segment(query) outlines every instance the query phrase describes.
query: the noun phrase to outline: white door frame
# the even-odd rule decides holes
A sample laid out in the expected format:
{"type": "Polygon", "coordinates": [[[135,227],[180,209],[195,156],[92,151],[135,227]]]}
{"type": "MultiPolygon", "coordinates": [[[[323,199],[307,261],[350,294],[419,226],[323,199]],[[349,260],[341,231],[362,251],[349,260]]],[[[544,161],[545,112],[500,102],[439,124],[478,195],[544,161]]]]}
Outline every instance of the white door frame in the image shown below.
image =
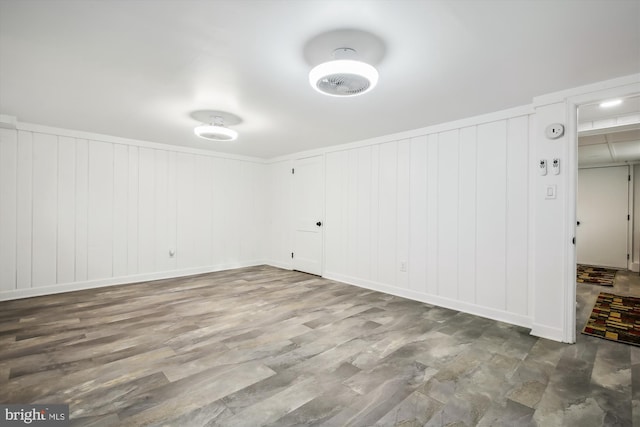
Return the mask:
{"type": "MultiPolygon", "coordinates": [[[[630,253],[631,230],[633,221],[631,221],[631,205],[632,201],[630,192],[632,187],[631,176],[632,167],[628,164],[620,163],[616,164],[602,165],[579,167],[578,170],[577,191],[580,192],[581,180],[588,179],[587,177],[580,178],[580,172],[591,173],[586,171],[620,169],[624,168],[624,183],[625,187],[624,196],[625,209],[624,214],[626,218],[619,218],[615,221],[620,221],[624,220],[625,224],[624,245],[624,254],[620,255],[624,258],[616,258],[622,266],[610,268],[622,268],[629,269],[630,263],[630,253]]],[[[598,260],[590,257],[586,260],[583,251],[582,256],[582,264],[598,265],[607,266],[607,263],[598,262],[598,260]]],[[[584,224],[578,229],[576,229],[576,255],[580,255],[577,250],[577,246],[581,244],[578,233],[584,236],[584,224]]],[[[581,250],[588,252],[594,247],[587,247],[583,246],[581,250]]],[[[584,223],[584,218],[581,217],[576,219],[584,223]]],[[[579,197],[576,204],[580,204],[579,197]]],[[[593,194],[588,189],[587,192],[593,194]]],[[[580,213],[576,210],[576,214],[580,213]]]]}
{"type": "MultiPolygon", "coordinates": [[[[565,235],[576,236],[576,228],[578,157],[578,145],[577,114],[579,106],[594,103],[606,99],[640,94],[640,82],[638,82],[567,97],[565,101],[567,114],[567,135],[569,143],[569,155],[567,161],[567,185],[568,191],[567,204],[565,208],[565,228],[569,232],[565,235]]],[[[564,292],[565,306],[563,342],[574,343],[576,339],[576,266],[577,261],[576,254],[576,248],[572,241],[568,239],[566,250],[566,259],[568,263],[566,270],[564,292]]]]}
{"type": "MultiPolygon", "coordinates": [[[[310,158],[319,157],[321,161],[321,166],[320,168],[322,172],[321,183],[321,195],[320,195],[322,210],[321,215],[322,229],[320,232],[321,236],[320,261],[320,276],[324,278],[325,268],[325,234],[326,202],[326,157],[324,153],[319,154],[305,155],[294,158],[291,164],[294,171],[299,162],[310,158]]],[[[296,225],[295,218],[292,219],[290,229],[291,235],[292,253],[296,252],[295,242],[296,234],[296,225]]],[[[293,182],[291,194],[291,204],[295,203],[296,191],[295,183],[293,182]]],[[[293,259],[290,268],[295,269],[295,262],[293,259]]],[[[292,177],[295,179],[295,172],[292,177]]]]}

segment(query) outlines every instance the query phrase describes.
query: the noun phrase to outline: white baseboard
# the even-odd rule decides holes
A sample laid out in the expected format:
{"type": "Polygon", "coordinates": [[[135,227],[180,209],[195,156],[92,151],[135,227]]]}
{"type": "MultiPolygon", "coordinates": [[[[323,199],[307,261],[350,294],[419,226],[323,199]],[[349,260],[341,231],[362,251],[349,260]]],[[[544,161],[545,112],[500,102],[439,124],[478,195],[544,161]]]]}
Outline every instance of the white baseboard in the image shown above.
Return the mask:
{"type": "Polygon", "coordinates": [[[270,266],[287,270],[293,270],[293,266],[292,263],[283,263],[278,261],[268,260],[264,262],[266,263],[265,264],[270,266]]]}
{"type": "Polygon", "coordinates": [[[111,286],[125,284],[129,284],[148,281],[188,276],[232,269],[261,265],[265,264],[264,260],[242,262],[221,264],[214,266],[208,266],[135,275],[75,282],[45,286],[40,286],[35,288],[21,289],[0,292],[0,301],[4,301],[39,296],[82,290],[111,286]]]}
{"type": "Polygon", "coordinates": [[[442,297],[430,294],[423,293],[412,290],[384,284],[344,275],[338,273],[326,272],[324,275],[325,278],[342,282],[360,287],[406,298],[475,315],[528,328],[532,328],[532,319],[527,316],[495,309],[466,302],[442,297]]]}
{"type": "Polygon", "coordinates": [[[531,331],[531,335],[551,340],[560,342],[564,342],[564,337],[562,329],[547,326],[535,323],[532,324],[531,331]]]}

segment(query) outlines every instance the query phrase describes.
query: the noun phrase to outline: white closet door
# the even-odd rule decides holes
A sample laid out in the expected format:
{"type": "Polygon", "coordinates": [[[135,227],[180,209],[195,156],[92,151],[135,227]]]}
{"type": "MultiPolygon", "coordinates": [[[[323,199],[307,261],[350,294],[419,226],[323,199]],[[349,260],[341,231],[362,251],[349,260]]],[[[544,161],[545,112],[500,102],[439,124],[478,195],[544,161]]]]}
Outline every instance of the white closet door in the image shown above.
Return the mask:
{"type": "Polygon", "coordinates": [[[627,250],[629,205],[628,200],[629,170],[628,166],[580,169],[578,176],[577,219],[579,223],[576,236],[577,254],[578,263],[583,264],[627,269],[627,250]]]}

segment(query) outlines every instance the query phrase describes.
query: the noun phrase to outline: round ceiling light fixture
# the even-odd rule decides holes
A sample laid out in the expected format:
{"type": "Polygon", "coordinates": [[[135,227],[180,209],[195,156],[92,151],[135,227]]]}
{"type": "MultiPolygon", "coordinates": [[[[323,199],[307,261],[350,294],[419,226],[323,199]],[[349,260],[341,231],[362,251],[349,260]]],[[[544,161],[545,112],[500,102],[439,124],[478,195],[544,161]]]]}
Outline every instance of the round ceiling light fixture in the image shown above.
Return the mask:
{"type": "Polygon", "coordinates": [[[326,95],[338,97],[347,97],[361,95],[370,91],[377,85],[379,75],[376,69],[371,65],[355,59],[356,51],[350,48],[340,48],[333,51],[334,60],[322,63],[313,68],[309,74],[309,81],[311,86],[317,91],[326,95]]]}
{"type": "Polygon", "coordinates": [[[223,126],[222,124],[211,124],[207,125],[203,125],[199,126],[194,129],[194,133],[199,137],[205,139],[217,141],[232,141],[237,139],[238,135],[236,131],[223,126]]]}
{"type": "Polygon", "coordinates": [[[224,122],[235,124],[242,122],[238,117],[228,113],[216,111],[204,110],[202,111],[197,111],[191,114],[192,117],[201,122],[208,123],[195,127],[194,130],[195,135],[201,138],[214,141],[219,141],[224,142],[237,140],[238,136],[238,132],[225,126],[224,122]]]}
{"type": "Polygon", "coordinates": [[[600,107],[603,108],[610,108],[622,104],[622,99],[615,99],[606,101],[600,103],[600,107]]]}

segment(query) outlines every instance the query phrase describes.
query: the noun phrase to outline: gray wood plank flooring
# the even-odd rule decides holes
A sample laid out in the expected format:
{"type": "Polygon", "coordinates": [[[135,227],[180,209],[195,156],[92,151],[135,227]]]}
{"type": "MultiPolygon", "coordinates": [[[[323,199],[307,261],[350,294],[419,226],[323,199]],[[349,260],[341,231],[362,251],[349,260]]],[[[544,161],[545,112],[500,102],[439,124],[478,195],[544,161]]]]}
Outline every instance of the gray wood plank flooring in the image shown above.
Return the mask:
{"type": "MultiPolygon", "coordinates": [[[[368,290],[301,273],[261,266],[188,277],[118,286],[12,301],[0,302],[0,403],[69,403],[72,425],[93,426],[127,425],[210,426],[289,426],[312,425],[335,426],[599,426],[603,425],[640,426],[640,349],[579,334],[575,346],[532,337],[527,329],[368,290]]],[[[619,272],[615,288],[578,284],[578,330],[582,327],[600,290],[638,295],[640,280],[636,274],[619,272]]]]}

